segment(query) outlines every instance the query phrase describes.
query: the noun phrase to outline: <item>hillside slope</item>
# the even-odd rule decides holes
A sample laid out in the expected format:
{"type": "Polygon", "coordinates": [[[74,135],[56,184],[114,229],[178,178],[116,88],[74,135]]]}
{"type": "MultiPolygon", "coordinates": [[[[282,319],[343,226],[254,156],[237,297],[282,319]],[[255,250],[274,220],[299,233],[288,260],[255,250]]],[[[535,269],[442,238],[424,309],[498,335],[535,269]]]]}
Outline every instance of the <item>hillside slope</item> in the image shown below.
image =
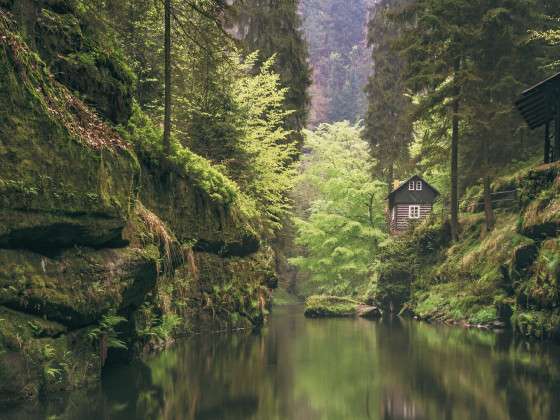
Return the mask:
{"type": "MultiPolygon", "coordinates": [[[[484,215],[480,213],[462,213],[460,239],[451,244],[448,224],[432,220],[420,226],[411,235],[391,242],[384,250],[381,274],[376,287],[375,298],[394,308],[426,320],[496,327],[510,325],[523,335],[545,338],[560,338],[560,164],[556,163],[531,168],[497,180],[492,187],[497,191],[518,189],[518,201],[513,209],[497,209],[497,225],[491,233],[484,234],[484,215]]],[[[474,189],[468,195],[476,200],[481,191],[474,189]]]]}

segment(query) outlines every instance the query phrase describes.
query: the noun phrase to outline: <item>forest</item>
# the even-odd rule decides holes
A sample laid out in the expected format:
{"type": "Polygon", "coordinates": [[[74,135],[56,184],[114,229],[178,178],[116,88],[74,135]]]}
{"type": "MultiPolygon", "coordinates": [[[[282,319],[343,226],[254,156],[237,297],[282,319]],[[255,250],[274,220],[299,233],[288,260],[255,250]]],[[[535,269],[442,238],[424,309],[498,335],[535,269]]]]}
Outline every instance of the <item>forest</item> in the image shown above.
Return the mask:
{"type": "Polygon", "coordinates": [[[398,418],[549,418],[560,406],[554,393],[558,390],[557,351],[542,347],[560,340],[560,11],[553,0],[0,0],[0,411],[10,406],[10,418],[301,418],[398,418]],[[486,377],[496,377],[500,362],[514,386],[502,397],[496,383],[495,400],[475,392],[486,377]],[[362,377],[352,358],[369,363],[363,347],[376,355],[370,360],[391,379],[362,377]],[[421,349],[440,352],[446,366],[465,376],[465,394],[456,395],[461,379],[443,371],[421,349]],[[402,367],[426,378],[434,392],[404,384],[402,367]],[[471,371],[443,349],[447,347],[481,359],[479,368],[471,371]],[[340,369],[321,374],[331,361],[329,345],[343,355],[340,369]],[[340,379],[348,398],[329,396],[329,385],[340,379]],[[130,395],[112,394],[112,385],[130,382],[130,395]],[[418,346],[417,359],[406,359],[406,347],[418,346]],[[514,400],[525,401],[528,412],[515,411],[514,400]],[[540,390],[541,406],[531,398],[533,388],[540,390]],[[468,397],[476,401],[477,412],[469,412],[468,397]],[[134,375],[121,366],[141,366],[134,375]],[[457,401],[452,408],[443,405],[448,397],[457,401]],[[279,359],[294,371],[278,369],[279,359]],[[51,398],[65,392],[64,404],[51,398]],[[181,374],[192,382],[179,385],[181,374]],[[425,202],[427,190],[437,197],[425,202]],[[316,357],[308,368],[305,357],[316,357]]]}

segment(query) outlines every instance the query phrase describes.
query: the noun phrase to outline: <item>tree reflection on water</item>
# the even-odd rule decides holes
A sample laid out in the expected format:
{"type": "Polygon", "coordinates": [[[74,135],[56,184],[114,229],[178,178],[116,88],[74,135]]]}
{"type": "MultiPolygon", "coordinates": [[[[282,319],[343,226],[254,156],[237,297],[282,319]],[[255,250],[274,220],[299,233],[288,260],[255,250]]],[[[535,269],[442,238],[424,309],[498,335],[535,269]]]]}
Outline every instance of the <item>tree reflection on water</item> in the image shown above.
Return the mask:
{"type": "Polygon", "coordinates": [[[560,411],[560,351],[555,345],[517,340],[506,334],[434,326],[410,321],[322,320],[305,320],[299,308],[282,308],[272,318],[267,328],[259,333],[225,334],[198,336],[179,343],[173,348],[144,362],[107,371],[100,390],[71,394],[25,411],[15,412],[9,419],[29,418],[30,412],[57,416],[61,418],[154,419],[267,419],[337,419],[555,419],[560,411]]]}

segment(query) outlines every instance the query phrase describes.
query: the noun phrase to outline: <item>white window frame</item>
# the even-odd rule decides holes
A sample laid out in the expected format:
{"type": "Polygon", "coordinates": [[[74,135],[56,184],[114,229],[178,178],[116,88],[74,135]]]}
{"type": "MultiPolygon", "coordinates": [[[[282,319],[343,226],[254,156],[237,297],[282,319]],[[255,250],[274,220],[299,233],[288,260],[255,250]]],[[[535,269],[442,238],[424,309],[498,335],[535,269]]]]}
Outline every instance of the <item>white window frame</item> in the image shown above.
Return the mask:
{"type": "Polygon", "coordinates": [[[409,188],[408,186],[409,191],[414,191],[415,189],[415,181],[409,181],[409,188]]]}
{"type": "Polygon", "coordinates": [[[422,181],[416,181],[416,189],[417,191],[421,191],[423,189],[423,185],[422,181]]]}
{"type": "Polygon", "coordinates": [[[396,211],[395,207],[392,208],[391,221],[393,221],[394,222],[396,218],[396,211]]]}
{"type": "Polygon", "coordinates": [[[420,219],[421,216],[420,207],[419,205],[409,205],[409,219],[420,219]]]}

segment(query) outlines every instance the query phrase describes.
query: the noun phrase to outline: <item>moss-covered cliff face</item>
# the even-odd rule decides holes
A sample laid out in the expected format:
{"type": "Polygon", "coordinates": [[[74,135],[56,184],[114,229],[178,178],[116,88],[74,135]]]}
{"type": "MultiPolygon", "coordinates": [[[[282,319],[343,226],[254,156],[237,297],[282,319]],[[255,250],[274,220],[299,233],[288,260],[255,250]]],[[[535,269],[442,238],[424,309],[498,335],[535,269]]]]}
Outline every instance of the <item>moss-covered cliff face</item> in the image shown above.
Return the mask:
{"type": "Polygon", "coordinates": [[[263,323],[269,303],[269,286],[275,285],[272,251],[261,245],[250,216],[240,205],[242,201],[232,183],[201,158],[185,150],[178,150],[170,160],[158,166],[144,156],[138,145],[122,138],[106,121],[125,124],[132,111],[128,96],[134,81],[118,58],[102,54],[91,40],[71,1],[0,1],[0,204],[0,406],[97,382],[104,365],[168,344],[175,336],[198,331],[257,326],[263,323]]]}
{"type": "Polygon", "coordinates": [[[455,244],[450,242],[449,226],[434,221],[419,227],[410,236],[395,241],[384,250],[382,270],[374,297],[387,306],[393,305],[396,310],[401,309],[422,319],[501,327],[510,325],[522,334],[544,338],[560,338],[560,297],[559,293],[560,269],[560,164],[551,164],[528,169],[506,178],[498,179],[493,187],[497,190],[518,189],[518,203],[514,208],[497,210],[497,227],[489,234],[484,233],[484,215],[480,213],[464,214],[461,219],[461,236],[455,244]]]}

